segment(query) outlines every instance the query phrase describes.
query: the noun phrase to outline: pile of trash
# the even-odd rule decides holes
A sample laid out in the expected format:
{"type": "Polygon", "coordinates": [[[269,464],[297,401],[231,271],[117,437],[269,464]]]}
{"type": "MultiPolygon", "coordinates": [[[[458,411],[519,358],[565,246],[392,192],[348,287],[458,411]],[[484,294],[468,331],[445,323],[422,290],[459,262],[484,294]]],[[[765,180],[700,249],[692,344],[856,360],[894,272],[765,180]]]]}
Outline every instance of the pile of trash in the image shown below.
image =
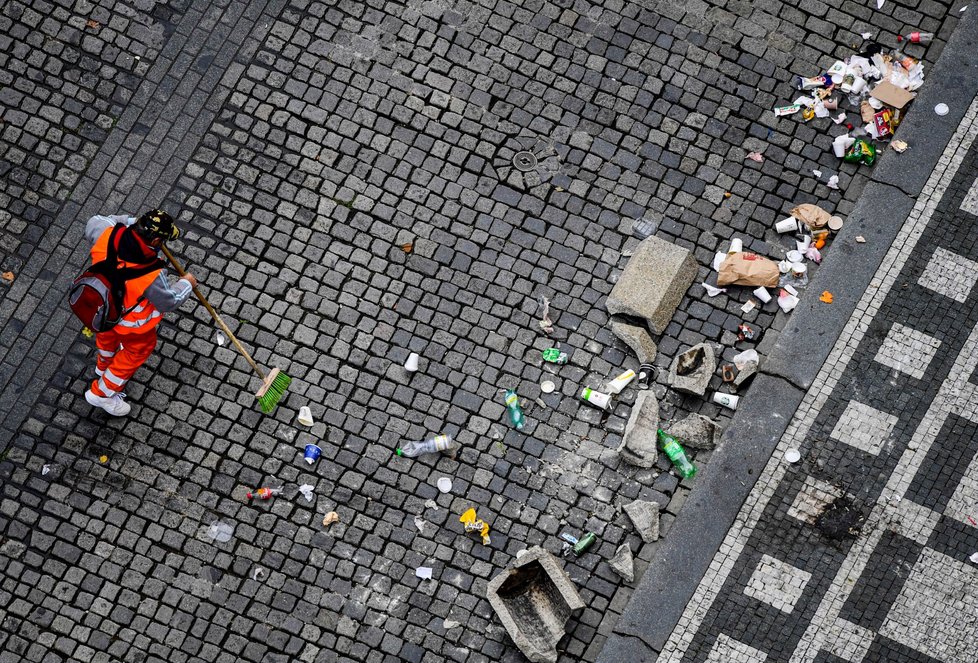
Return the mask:
{"type": "MultiPolygon", "coordinates": [[[[849,131],[834,138],[833,149],[836,156],[846,162],[873,165],[877,155],[877,142],[891,140],[907,109],[924,80],[924,68],[920,61],[904,53],[900,46],[887,52],[876,42],[868,41],[860,53],[834,63],[825,73],[811,77],[796,77],[795,88],[804,93],[791,104],[774,108],[775,116],[786,116],[801,112],[805,122],[818,118],[831,118],[835,124],[844,124],[849,131]],[[834,116],[844,101],[860,117],[851,123],[845,110],[834,116]]],[[[931,33],[913,32],[905,38],[901,37],[897,41],[924,45],[929,44],[935,36],[931,33]]],[[[902,153],[908,146],[903,141],[892,141],[891,147],[902,153]]],[[[838,176],[832,176],[827,185],[838,189],[838,176]]],[[[865,32],[863,37],[867,39],[871,36],[865,32]]]]}

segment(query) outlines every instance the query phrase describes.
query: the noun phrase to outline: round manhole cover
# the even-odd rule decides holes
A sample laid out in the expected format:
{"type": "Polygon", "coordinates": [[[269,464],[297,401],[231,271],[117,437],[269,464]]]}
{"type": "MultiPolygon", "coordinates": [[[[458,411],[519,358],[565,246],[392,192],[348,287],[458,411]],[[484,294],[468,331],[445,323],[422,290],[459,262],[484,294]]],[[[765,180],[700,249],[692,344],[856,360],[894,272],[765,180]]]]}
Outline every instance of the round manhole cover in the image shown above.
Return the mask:
{"type": "Polygon", "coordinates": [[[523,172],[527,172],[537,167],[537,157],[531,152],[527,150],[523,150],[516,153],[513,158],[514,167],[523,172]]]}

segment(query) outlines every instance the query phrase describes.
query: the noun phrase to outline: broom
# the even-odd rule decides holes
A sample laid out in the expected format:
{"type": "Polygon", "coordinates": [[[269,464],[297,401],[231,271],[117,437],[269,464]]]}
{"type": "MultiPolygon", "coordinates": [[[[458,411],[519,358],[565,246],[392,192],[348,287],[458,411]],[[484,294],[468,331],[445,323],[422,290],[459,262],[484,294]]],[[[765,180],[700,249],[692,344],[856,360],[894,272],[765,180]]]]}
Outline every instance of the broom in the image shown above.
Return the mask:
{"type": "MultiPolygon", "coordinates": [[[[193,291],[197,298],[205,307],[217,324],[231,340],[237,349],[247,361],[262,380],[262,384],[255,396],[259,403],[260,409],[266,413],[270,413],[284,396],[292,380],[289,376],[282,372],[278,368],[274,368],[267,374],[261,369],[231,331],[216,311],[198,289],[194,286],[193,291]]],[[[178,263],[170,251],[164,245],[160,248],[181,277],[187,274],[178,263]]]]}

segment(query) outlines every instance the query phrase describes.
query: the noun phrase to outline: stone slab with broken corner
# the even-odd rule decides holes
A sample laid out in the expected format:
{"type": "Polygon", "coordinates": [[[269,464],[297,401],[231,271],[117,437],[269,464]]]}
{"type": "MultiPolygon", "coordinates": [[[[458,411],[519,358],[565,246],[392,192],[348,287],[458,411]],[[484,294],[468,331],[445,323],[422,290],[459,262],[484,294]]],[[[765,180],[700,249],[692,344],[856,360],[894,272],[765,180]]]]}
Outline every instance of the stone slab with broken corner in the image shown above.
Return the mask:
{"type": "Polygon", "coordinates": [[[653,334],[662,334],[670,322],[683,296],[697,276],[698,266],[693,254],[688,250],[652,235],[641,242],[635,250],[607,299],[606,306],[609,313],[644,318],[653,334]]]}
{"type": "Polygon", "coordinates": [[[668,432],[676,437],[686,447],[699,450],[713,450],[719,442],[723,432],[720,426],[712,420],[700,414],[692,414],[670,426],[668,432]]]}
{"type": "Polygon", "coordinates": [[[634,579],[634,560],[632,552],[628,543],[626,542],[617,549],[614,556],[608,560],[609,567],[617,574],[622,577],[625,582],[631,583],[634,579]]]}
{"type": "Polygon", "coordinates": [[[716,354],[712,345],[708,343],[700,343],[675,357],[670,367],[668,382],[675,390],[699,396],[704,395],[717,366],[716,354]]]}
{"type": "Polygon", "coordinates": [[[618,316],[614,316],[611,320],[610,328],[612,332],[630,348],[636,355],[641,364],[650,364],[654,359],[657,353],[657,346],[651,335],[644,324],[636,324],[618,316]]]}
{"type": "Polygon", "coordinates": [[[643,391],[637,397],[624,431],[622,443],[618,451],[621,458],[629,464],[644,468],[650,468],[654,466],[658,458],[657,449],[657,433],[659,422],[658,402],[653,391],[643,391]]]}
{"type": "Polygon", "coordinates": [[[512,566],[488,582],[486,593],[491,606],[518,648],[532,663],[556,663],[558,656],[556,645],[564,637],[566,621],[583,612],[585,605],[573,583],[554,556],[539,546],[534,546],[518,557],[512,566]]]}
{"type": "Polygon", "coordinates": [[[659,525],[660,505],[655,502],[637,500],[624,506],[623,509],[631,521],[637,532],[645,543],[650,543],[659,539],[659,525]]]}

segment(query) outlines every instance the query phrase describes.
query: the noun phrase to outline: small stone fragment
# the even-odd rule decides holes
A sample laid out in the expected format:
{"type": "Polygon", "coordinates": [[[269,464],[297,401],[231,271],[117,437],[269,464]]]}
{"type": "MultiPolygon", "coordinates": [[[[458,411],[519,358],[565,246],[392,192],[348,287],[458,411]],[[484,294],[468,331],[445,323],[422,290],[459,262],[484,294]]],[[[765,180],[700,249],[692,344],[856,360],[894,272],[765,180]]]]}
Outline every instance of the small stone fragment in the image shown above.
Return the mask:
{"type": "Polygon", "coordinates": [[[335,511],[331,511],[324,516],[323,522],[323,526],[328,528],[331,525],[339,521],[339,516],[335,511]]]}
{"type": "Polygon", "coordinates": [[[673,388],[679,391],[700,396],[704,395],[709,384],[710,379],[716,371],[717,363],[713,346],[707,343],[700,343],[679,355],[674,359],[670,368],[669,382],[673,388]]]}
{"type": "Polygon", "coordinates": [[[691,414],[683,419],[669,426],[668,432],[674,436],[686,447],[699,450],[710,450],[715,448],[718,444],[722,435],[722,429],[712,420],[700,414],[691,414]]]}
{"type": "Polygon", "coordinates": [[[611,569],[625,580],[625,582],[630,583],[634,581],[634,561],[632,552],[628,543],[624,543],[616,550],[615,554],[608,562],[611,569]]]}
{"type": "Polygon", "coordinates": [[[645,543],[650,543],[656,541],[659,537],[659,517],[660,507],[659,503],[639,500],[633,502],[622,507],[631,521],[637,532],[645,543]]]}
{"type": "Polygon", "coordinates": [[[615,315],[611,321],[611,331],[634,351],[641,365],[651,363],[657,354],[657,346],[645,325],[633,324],[615,315]]]}
{"type": "Polygon", "coordinates": [[[622,444],[618,451],[621,458],[627,463],[644,468],[650,468],[654,466],[657,460],[657,443],[656,434],[659,422],[658,405],[654,392],[650,391],[641,391],[637,397],[624,431],[622,444]]]}

